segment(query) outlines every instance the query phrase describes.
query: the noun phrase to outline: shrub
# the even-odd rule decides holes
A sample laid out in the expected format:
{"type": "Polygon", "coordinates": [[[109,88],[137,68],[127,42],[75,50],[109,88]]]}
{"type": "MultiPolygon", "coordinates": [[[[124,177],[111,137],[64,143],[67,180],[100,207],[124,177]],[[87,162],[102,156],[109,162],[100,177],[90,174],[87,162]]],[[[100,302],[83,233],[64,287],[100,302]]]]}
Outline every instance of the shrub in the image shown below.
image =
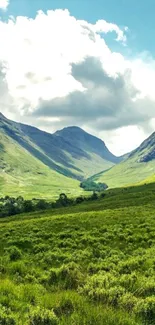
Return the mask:
{"type": "Polygon", "coordinates": [[[16,325],[16,322],[14,318],[9,312],[6,308],[0,305],[0,324],[3,325],[16,325]]]}
{"type": "Polygon", "coordinates": [[[129,293],[125,293],[119,300],[119,302],[120,306],[127,310],[129,312],[131,312],[136,305],[138,300],[135,296],[132,295],[134,294],[129,293]]]}
{"type": "Polygon", "coordinates": [[[27,273],[27,267],[23,261],[14,261],[14,263],[10,264],[10,273],[16,275],[14,274],[18,275],[17,274],[22,277],[26,275],[27,273]]]}
{"type": "Polygon", "coordinates": [[[142,268],[141,267],[143,260],[138,258],[132,258],[131,256],[131,258],[125,261],[119,263],[118,268],[119,266],[119,273],[122,274],[130,274],[134,271],[140,269],[138,268],[142,268]]]}
{"type": "Polygon", "coordinates": [[[118,285],[117,277],[116,279],[112,274],[100,273],[101,274],[96,274],[92,276],[87,278],[87,280],[85,284],[82,288],[79,289],[79,292],[86,295],[92,300],[96,301],[100,301],[104,303],[114,305],[112,306],[117,306],[119,300],[121,296],[125,293],[125,289],[118,285]]]}
{"type": "Polygon", "coordinates": [[[52,268],[50,271],[48,282],[50,285],[57,284],[59,283],[63,289],[77,289],[83,278],[82,274],[81,273],[77,264],[73,262],[64,265],[63,264],[61,268],[52,268]]]}
{"type": "Polygon", "coordinates": [[[135,310],[136,314],[142,318],[144,321],[145,319],[146,324],[153,325],[154,325],[155,315],[155,298],[153,295],[152,297],[148,297],[145,299],[139,299],[137,305],[135,306],[135,310]]]}
{"type": "Polygon", "coordinates": [[[35,276],[31,274],[28,273],[25,277],[25,281],[31,283],[37,283],[37,280],[35,276]]]}
{"type": "Polygon", "coordinates": [[[8,251],[9,255],[11,261],[15,261],[21,258],[22,255],[20,249],[19,248],[15,246],[11,246],[7,251],[8,251]]]}
{"type": "Polygon", "coordinates": [[[155,283],[154,278],[148,279],[147,277],[143,277],[145,278],[142,278],[141,284],[142,286],[140,295],[142,296],[140,297],[143,297],[155,295],[155,283]]]}
{"type": "Polygon", "coordinates": [[[111,288],[108,290],[108,304],[110,304],[116,307],[118,304],[120,297],[122,297],[125,292],[124,288],[123,288],[120,286],[116,286],[111,288]]]}
{"type": "Polygon", "coordinates": [[[30,312],[29,319],[29,325],[58,325],[58,319],[52,310],[51,311],[46,309],[42,309],[39,307],[38,307],[34,309],[30,312]]]}
{"type": "Polygon", "coordinates": [[[66,289],[77,289],[79,285],[80,284],[82,279],[82,275],[77,264],[73,262],[62,266],[59,272],[59,280],[63,282],[65,290],[66,289]]]}
{"type": "Polygon", "coordinates": [[[49,278],[48,279],[48,283],[51,285],[56,284],[58,281],[58,270],[60,270],[56,268],[52,268],[50,271],[49,278]]]}
{"type": "Polygon", "coordinates": [[[48,208],[48,203],[44,200],[42,199],[38,201],[36,205],[37,210],[38,209],[42,209],[40,210],[44,209],[43,210],[48,208]]]}
{"type": "Polygon", "coordinates": [[[59,306],[54,308],[54,310],[55,314],[59,317],[66,315],[67,316],[71,315],[74,311],[74,307],[72,301],[68,298],[64,299],[62,299],[59,304],[59,306]]]}
{"type": "Polygon", "coordinates": [[[131,290],[136,289],[138,284],[137,285],[138,278],[137,274],[134,272],[130,273],[132,274],[123,274],[120,278],[119,282],[121,286],[122,286],[128,290],[128,291],[131,290]]]}

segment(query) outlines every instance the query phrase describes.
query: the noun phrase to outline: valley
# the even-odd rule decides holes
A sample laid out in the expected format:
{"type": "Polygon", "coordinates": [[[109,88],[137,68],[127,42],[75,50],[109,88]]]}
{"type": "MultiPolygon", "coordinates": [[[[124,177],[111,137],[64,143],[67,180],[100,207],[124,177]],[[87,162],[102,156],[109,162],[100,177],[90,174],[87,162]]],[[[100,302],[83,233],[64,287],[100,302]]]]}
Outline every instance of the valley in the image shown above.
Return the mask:
{"type": "Polygon", "coordinates": [[[0,325],[80,325],[154,325],[155,313],[155,281],[154,277],[155,263],[155,220],[154,216],[155,202],[154,134],[147,139],[135,150],[123,157],[116,157],[110,153],[103,141],[76,127],[69,127],[55,133],[53,135],[35,128],[13,122],[1,115],[0,122],[0,250],[1,257],[0,266],[0,325]]]}
{"type": "Polygon", "coordinates": [[[17,196],[19,193],[27,198],[40,197],[56,197],[63,191],[74,196],[74,192],[77,194],[82,192],[79,186],[82,180],[112,166],[120,161],[120,159],[111,154],[102,140],[90,135],[78,127],[70,127],[57,132],[53,135],[33,127],[10,121],[1,114],[0,117],[0,191],[0,196],[11,195],[17,196]]]}
{"type": "Polygon", "coordinates": [[[108,149],[103,141],[87,133],[78,127],[68,127],[51,134],[30,126],[14,122],[9,120],[1,114],[0,119],[0,190],[1,196],[10,195],[17,196],[19,193],[27,198],[52,198],[56,198],[62,191],[69,195],[82,194],[83,191],[79,184],[86,179],[90,179],[97,183],[104,183],[110,188],[142,184],[154,182],[155,168],[154,164],[155,154],[155,137],[154,133],[147,139],[135,150],[121,157],[114,156],[108,149]]]}

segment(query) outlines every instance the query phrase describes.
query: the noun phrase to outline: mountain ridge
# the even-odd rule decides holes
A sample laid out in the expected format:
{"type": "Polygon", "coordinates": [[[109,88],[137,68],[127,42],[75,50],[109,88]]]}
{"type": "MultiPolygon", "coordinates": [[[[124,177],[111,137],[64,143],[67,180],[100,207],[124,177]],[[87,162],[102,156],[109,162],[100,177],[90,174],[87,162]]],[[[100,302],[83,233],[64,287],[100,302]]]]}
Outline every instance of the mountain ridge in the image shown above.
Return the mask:
{"type": "Polygon", "coordinates": [[[32,180],[35,173],[35,185],[37,181],[38,176],[40,180],[39,183],[41,186],[41,178],[34,172],[36,163],[39,166],[40,174],[44,174],[44,167],[46,170],[47,174],[50,174],[49,179],[55,179],[55,184],[57,188],[60,187],[56,182],[56,177],[62,175],[61,181],[63,181],[63,177],[67,177],[64,179],[67,187],[67,181],[70,179],[81,181],[96,173],[111,167],[118,161],[119,163],[119,158],[114,156],[108,149],[102,140],[89,134],[85,131],[78,127],[67,127],[52,134],[32,126],[12,121],[8,119],[2,114],[0,114],[0,156],[1,160],[0,173],[0,188],[5,188],[5,183],[7,183],[11,177],[15,177],[20,179],[19,184],[26,184],[26,176],[29,175],[32,180]],[[26,168],[25,159],[29,161],[31,168],[26,168]],[[15,156],[18,151],[19,159],[15,156]],[[24,171],[21,165],[25,166],[24,171]],[[8,149],[11,147],[12,152],[8,149]]]}
{"type": "MultiPolygon", "coordinates": [[[[96,160],[100,160],[97,172],[111,167],[114,163],[120,162],[120,158],[115,156],[109,151],[104,142],[96,137],[89,134],[81,128],[77,127],[68,127],[58,131],[52,134],[32,126],[20,123],[15,122],[3,117],[0,121],[0,127],[3,128],[6,133],[33,154],[38,156],[36,149],[39,150],[39,155],[42,155],[43,162],[48,164],[46,165],[52,164],[51,168],[52,167],[58,169],[61,173],[61,168],[67,170],[71,177],[82,178],[86,177],[83,171],[81,165],[78,169],[78,164],[80,160],[88,160],[89,162],[94,160],[92,156],[94,155],[96,160]],[[74,130],[74,136],[70,132],[74,130]],[[45,154],[46,160],[43,156],[45,154]],[[103,166],[105,163],[105,168],[103,166]]],[[[94,173],[93,165],[91,175],[94,173]]]]}
{"type": "Polygon", "coordinates": [[[108,160],[114,163],[117,163],[121,161],[121,158],[114,155],[109,151],[104,141],[93,135],[92,135],[81,128],[76,126],[68,126],[70,127],[66,127],[61,130],[56,131],[54,134],[56,135],[65,137],[69,142],[73,135],[76,135],[78,139],[78,144],[79,146],[79,141],[81,141],[83,146],[86,146],[86,149],[89,151],[91,145],[92,147],[92,143],[90,143],[92,140],[93,144],[95,153],[100,154],[103,159],[106,153],[107,160],[108,160]],[[96,148],[96,143],[99,147],[100,145],[100,148],[96,148]],[[86,140],[87,144],[87,146],[85,143],[86,140]],[[104,149],[104,154],[103,151],[103,147],[104,149]],[[89,146],[88,144],[89,141],[89,146]],[[99,151],[100,149],[100,153],[99,151]]]}
{"type": "Polygon", "coordinates": [[[106,182],[109,187],[113,187],[128,186],[137,184],[149,183],[155,181],[155,132],[154,132],[146,139],[134,150],[130,154],[126,156],[126,159],[121,162],[113,167],[109,170],[93,176],[93,180],[97,181],[106,182]]]}

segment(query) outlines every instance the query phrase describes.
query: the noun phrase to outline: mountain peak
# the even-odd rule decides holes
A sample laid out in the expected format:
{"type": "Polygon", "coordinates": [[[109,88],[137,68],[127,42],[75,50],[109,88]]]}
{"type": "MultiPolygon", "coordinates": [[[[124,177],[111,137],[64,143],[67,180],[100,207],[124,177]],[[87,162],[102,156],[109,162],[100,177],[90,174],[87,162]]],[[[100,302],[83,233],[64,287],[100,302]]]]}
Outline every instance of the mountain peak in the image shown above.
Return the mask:
{"type": "Polygon", "coordinates": [[[108,149],[103,141],[95,136],[88,133],[81,128],[77,126],[70,126],[62,129],[58,131],[53,135],[55,135],[62,138],[69,143],[74,146],[75,146],[81,150],[83,150],[89,154],[95,154],[99,156],[100,158],[104,159],[113,163],[118,163],[121,159],[113,155],[108,149]]]}
{"type": "Polygon", "coordinates": [[[69,127],[64,127],[64,128],[55,132],[56,135],[58,135],[66,133],[86,133],[83,129],[77,126],[67,126],[69,127]]]}
{"type": "Polygon", "coordinates": [[[67,126],[69,127],[65,127],[64,129],[77,130],[85,131],[83,129],[78,126],[67,126]]]}

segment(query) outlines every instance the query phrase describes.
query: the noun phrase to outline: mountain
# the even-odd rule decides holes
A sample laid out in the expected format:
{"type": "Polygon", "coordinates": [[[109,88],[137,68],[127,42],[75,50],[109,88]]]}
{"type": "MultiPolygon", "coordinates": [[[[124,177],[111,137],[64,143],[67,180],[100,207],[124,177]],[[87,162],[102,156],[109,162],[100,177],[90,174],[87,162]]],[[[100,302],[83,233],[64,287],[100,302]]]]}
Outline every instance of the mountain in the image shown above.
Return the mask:
{"type": "Polygon", "coordinates": [[[57,137],[57,141],[59,141],[59,146],[62,142],[64,149],[70,157],[74,164],[76,166],[80,169],[80,173],[82,177],[86,178],[92,175],[97,171],[99,172],[107,169],[111,167],[115,164],[120,162],[121,158],[114,156],[108,149],[103,141],[96,137],[89,134],[80,128],[73,126],[71,127],[67,127],[57,132],[52,136],[57,137]],[[82,175],[81,173],[82,170],[82,175]]]}
{"type": "Polygon", "coordinates": [[[79,148],[84,152],[93,153],[99,156],[105,160],[114,163],[114,164],[120,162],[120,158],[113,155],[107,148],[104,142],[100,139],[86,132],[80,128],[78,127],[73,126],[71,127],[67,127],[61,130],[56,132],[55,135],[64,139],[64,140],[77,148],[79,148]]]}
{"type": "Polygon", "coordinates": [[[126,159],[116,166],[112,168],[105,172],[100,173],[94,176],[93,179],[98,182],[105,182],[109,187],[113,187],[126,186],[134,184],[140,184],[147,183],[155,181],[155,132],[144,141],[142,143],[139,147],[126,156],[126,159]]]}
{"type": "Polygon", "coordinates": [[[13,187],[18,193],[18,187],[21,190],[38,194],[46,191],[54,187],[60,190],[77,188],[79,183],[76,180],[80,181],[92,175],[110,167],[121,160],[120,159],[111,154],[103,141],[87,133],[83,130],[77,127],[69,127],[52,134],[42,131],[34,127],[11,121],[1,114],[0,115],[0,194],[4,193],[4,191],[7,187],[7,193],[11,193],[13,187]],[[43,190],[46,182],[47,188],[43,190]],[[65,183],[65,187],[61,185],[65,183]]]}
{"type": "Polygon", "coordinates": [[[7,136],[4,131],[0,131],[0,196],[2,197],[6,195],[17,196],[21,195],[28,198],[50,197],[57,197],[61,192],[65,192],[67,194],[77,195],[77,193],[81,193],[79,186],[79,182],[71,178],[65,176],[53,170],[44,164],[36,158],[14,140],[7,136]]]}
{"type": "Polygon", "coordinates": [[[42,131],[34,127],[11,121],[1,115],[0,122],[0,129],[4,131],[8,136],[14,140],[38,159],[51,168],[63,174],[80,180],[94,174],[95,172],[99,172],[108,168],[109,168],[121,160],[120,159],[111,154],[103,141],[87,133],[83,130],[77,127],[69,127],[52,134],[42,131]]]}
{"type": "Polygon", "coordinates": [[[136,155],[140,156],[139,157],[139,162],[149,162],[153,160],[155,160],[155,132],[148,137],[148,138],[142,142],[142,144],[129,155],[130,158],[136,155]]]}

